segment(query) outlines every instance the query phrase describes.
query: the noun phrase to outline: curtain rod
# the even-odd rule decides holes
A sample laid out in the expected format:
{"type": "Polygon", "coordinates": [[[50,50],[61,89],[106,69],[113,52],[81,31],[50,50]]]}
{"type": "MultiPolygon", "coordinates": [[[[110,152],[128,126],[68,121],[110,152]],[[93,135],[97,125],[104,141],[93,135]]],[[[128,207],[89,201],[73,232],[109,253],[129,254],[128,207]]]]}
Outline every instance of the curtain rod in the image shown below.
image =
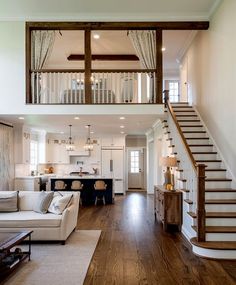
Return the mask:
{"type": "Polygon", "coordinates": [[[14,127],[10,125],[2,122],[0,122],[0,125],[2,125],[13,128],[14,127]]]}

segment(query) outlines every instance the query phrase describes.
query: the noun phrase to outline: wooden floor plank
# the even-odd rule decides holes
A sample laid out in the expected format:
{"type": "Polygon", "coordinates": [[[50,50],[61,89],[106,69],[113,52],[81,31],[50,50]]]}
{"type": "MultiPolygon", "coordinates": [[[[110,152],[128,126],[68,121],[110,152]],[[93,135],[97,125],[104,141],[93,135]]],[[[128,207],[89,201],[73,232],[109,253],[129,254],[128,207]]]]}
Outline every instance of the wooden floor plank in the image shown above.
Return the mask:
{"type": "Polygon", "coordinates": [[[101,229],[102,233],[87,274],[84,285],[163,285],[197,284],[202,285],[227,285],[236,284],[236,261],[215,261],[199,258],[192,253],[191,246],[181,233],[164,232],[161,224],[154,219],[153,204],[153,196],[132,192],[124,197],[120,196],[115,197],[116,203],[113,205],[83,207],[79,210],[78,229],[101,229]]]}

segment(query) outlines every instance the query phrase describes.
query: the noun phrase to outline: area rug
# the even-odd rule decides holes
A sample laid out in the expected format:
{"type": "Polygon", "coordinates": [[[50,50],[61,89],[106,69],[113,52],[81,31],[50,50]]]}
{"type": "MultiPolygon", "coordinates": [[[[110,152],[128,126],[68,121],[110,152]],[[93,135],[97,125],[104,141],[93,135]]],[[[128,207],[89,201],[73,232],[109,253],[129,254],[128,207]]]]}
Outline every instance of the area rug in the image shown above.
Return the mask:
{"type": "Polygon", "coordinates": [[[100,230],[78,230],[80,231],[73,232],[67,241],[65,245],[55,244],[32,244],[32,250],[31,261],[21,265],[14,275],[3,284],[8,285],[82,285],[86,276],[87,271],[100,236],[101,232],[100,230]]]}

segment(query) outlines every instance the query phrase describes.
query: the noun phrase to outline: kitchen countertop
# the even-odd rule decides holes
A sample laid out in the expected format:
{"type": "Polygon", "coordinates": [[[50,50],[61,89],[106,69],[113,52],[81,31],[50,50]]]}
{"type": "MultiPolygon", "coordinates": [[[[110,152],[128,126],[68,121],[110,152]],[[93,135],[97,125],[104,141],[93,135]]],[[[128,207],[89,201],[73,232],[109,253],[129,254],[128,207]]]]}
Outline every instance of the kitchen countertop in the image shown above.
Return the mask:
{"type": "Polygon", "coordinates": [[[63,175],[65,176],[60,175],[59,177],[59,175],[54,177],[48,177],[51,179],[112,179],[114,178],[104,177],[103,177],[99,175],[85,175],[81,176],[77,175],[73,176],[69,175],[63,175]]]}

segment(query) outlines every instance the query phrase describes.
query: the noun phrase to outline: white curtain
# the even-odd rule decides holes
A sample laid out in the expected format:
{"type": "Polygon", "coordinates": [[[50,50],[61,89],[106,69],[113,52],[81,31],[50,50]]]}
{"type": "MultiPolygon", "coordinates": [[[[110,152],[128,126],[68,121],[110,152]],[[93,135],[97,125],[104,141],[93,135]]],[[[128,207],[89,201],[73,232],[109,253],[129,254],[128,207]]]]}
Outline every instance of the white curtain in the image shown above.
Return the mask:
{"type": "Polygon", "coordinates": [[[55,40],[55,31],[54,31],[37,30],[32,32],[31,51],[32,56],[31,59],[31,65],[32,69],[42,69],[44,66],[51,53],[55,40]]]}
{"type": "Polygon", "coordinates": [[[14,151],[13,132],[13,128],[0,124],[0,191],[7,190],[13,190],[14,188],[14,151]]]}
{"type": "MultiPolygon", "coordinates": [[[[155,69],[156,67],[156,32],[153,30],[131,30],[127,33],[132,43],[141,64],[141,67],[145,69],[155,69]]],[[[150,101],[154,103],[154,79],[153,74],[150,74],[150,101]]]]}

